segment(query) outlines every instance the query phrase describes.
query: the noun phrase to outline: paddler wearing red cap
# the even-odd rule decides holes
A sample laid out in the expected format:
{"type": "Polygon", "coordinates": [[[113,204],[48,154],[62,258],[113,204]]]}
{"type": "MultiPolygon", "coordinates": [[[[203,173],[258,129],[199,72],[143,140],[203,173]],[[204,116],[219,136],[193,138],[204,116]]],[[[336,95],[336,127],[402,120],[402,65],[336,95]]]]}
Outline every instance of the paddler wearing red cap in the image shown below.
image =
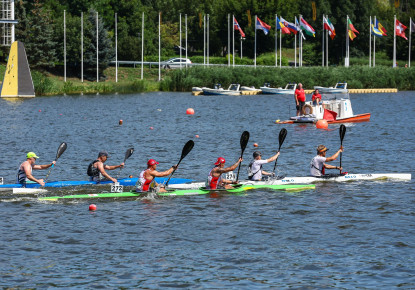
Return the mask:
{"type": "Polygon", "coordinates": [[[109,155],[107,151],[100,151],[98,155],[98,158],[89,164],[87,171],[88,176],[90,176],[90,181],[94,181],[99,182],[103,180],[110,180],[116,183],[117,179],[111,177],[105,170],[113,170],[124,166],[124,162],[118,165],[111,166],[109,165],[104,165],[104,164],[107,160],[109,157],[109,155]]]}
{"type": "Polygon", "coordinates": [[[56,161],[53,161],[52,163],[44,165],[35,165],[36,159],[40,158],[33,152],[28,152],[26,156],[26,161],[23,162],[19,167],[17,175],[17,181],[23,186],[21,187],[26,187],[26,184],[27,180],[30,180],[40,184],[42,186],[46,185],[45,184],[43,179],[36,179],[32,174],[32,170],[41,170],[46,169],[50,167],[54,164],[56,164],[56,161]]]}
{"type": "Polygon", "coordinates": [[[235,170],[237,167],[243,160],[241,157],[236,163],[229,167],[225,168],[225,164],[226,160],[222,157],[219,157],[215,163],[214,162],[215,167],[209,172],[208,178],[206,182],[206,189],[210,189],[212,190],[221,188],[230,189],[233,187],[229,185],[236,182],[222,178],[222,174],[231,171],[235,170]]]}
{"type": "Polygon", "coordinates": [[[317,148],[317,155],[311,160],[310,165],[310,172],[311,176],[315,176],[316,177],[325,175],[325,169],[335,169],[342,170],[344,169],[342,167],[334,166],[324,163],[326,162],[330,162],[336,159],[341,152],[343,152],[343,146],[341,146],[339,150],[333,155],[329,157],[326,157],[326,153],[329,149],[325,146],[320,144],[317,148]]]}
{"type": "Polygon", "coordinates": [[[173,171],[173,170],[177,169],[177,165],[173,165],[170,169],[167,170],[162,172],[158,172],[156,169],[159,162],[153,159],[149,159],[147,163],[147,169],[140,172],[139,177],[138,183],[139,187],[138,186],[137,191],[144,192],[150,191],[159,192],[166,192],[166,190],[162,187],[161,187],[155,182],[154,178],[157,177],[164,177],[170,175],[173,171]]]}

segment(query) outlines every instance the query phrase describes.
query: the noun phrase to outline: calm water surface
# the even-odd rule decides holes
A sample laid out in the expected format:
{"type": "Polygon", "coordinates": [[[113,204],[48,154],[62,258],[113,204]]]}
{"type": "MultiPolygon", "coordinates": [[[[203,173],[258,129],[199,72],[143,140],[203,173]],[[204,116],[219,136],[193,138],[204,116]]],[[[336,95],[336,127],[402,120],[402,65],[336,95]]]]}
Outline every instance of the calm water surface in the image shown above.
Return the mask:
{"type": "MultiPolygon", "coordinates": [[[[33,288],[219,288],[242,289],[277,287],[282,288],[384,288],[415,288],[415,216],[414,211],[415,199],[414,182],[379,182],[319,183],[315,190],[293,193],[270,191],[253,191],[243,195],[197,196],[178,198],[96,201],[97,212],[88,212],[89,201],[51,203],[38,201],[33,197],[13,197],[4,194],[0,199],[0,287],[33,288]]],[[[278,134],[282,126],[274,123],[276,119],[285,119],[294,114],[293,98],[269,96],[216,97],[192,96],[188,93],[148,93],[133,95],[68,96],[43,97],[17,102],[0,100],[1,124],[1,150],[0,175],[8,183],[14,183],[16,170],[29,150],[40,156],[39,164],[52,162],[60,142],[68,142],[68,148],[50,175],[49,180],[85,180],[87,164],[103,149],[111,153],[108,164],[120,164],[127,148],[133,146],[136,151],[126,163],[121,175],[137,175],[150,157],[160,162],[158,170],[165,170],[178,161],[184,144],[191,138],[196,142],[194,149],[182,162],[175,176],[203,181],[217,157],[224,156],[230,165],[240,156],[239,138],[244,129],[252,133],[243,164],[249,164],[256,143],[266,159],[278,149],[278,134]],[[190,106],[197,112],[192,117],[184,113],[190,106]],[[125,122],[122,126],[117,125],[120,118],[125,122]]],[[[395,94],[359,94],[351,96],[355,114],[372,112],[371,122],[348,125],[343,144],[345,148],[342,164],[346,171],[356,173],[406,172],[414,174],[415,118],[414,92],[402,92],[395,94]]],[[[324,143],[333,154],[340,145],[338,125],[330,125],[326,132],[309,125],[284,125],[288,132],[278,163],[278,175],[304,176],[308,174],[308,166],[318,144],[324,143]]],[[[52,190],[51,194],[69,193],[74,189],[52,190]]],[[[36,177],[44,177],[48,171],[34,171],[36,177]]],[[[272,170],[273,165],[266,165],[265,170],[272,170]]],[[[247,175],[244,168],[240,175],[247,175]]]]}

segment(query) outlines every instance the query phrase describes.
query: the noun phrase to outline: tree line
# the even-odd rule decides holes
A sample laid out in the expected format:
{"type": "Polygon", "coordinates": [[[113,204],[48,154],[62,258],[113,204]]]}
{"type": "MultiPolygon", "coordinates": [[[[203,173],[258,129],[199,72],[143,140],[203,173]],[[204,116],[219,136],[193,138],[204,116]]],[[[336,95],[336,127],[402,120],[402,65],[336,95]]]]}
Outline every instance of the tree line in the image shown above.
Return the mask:
{"type": "MultiPolygon", "coordinates": [[[[164,59],[175,54],[174,47],[179,45],[179,15],[182,14],[182,45],[184,45],[184,16],[187,15],[188,35],[188,52],[190,56],[203,54],[203,16],[209,14],[210,56],[225,56],[228,52],[228,14],[234,15],[246,35],[243,45],[243,55],[252,58],[254,52],[255,14],[272,27],[269,35],[264,35],[261,31],[257,31],[257,53],[261,54],[275,51],[275,13],[293,23],[294,17],[301,14],[316,31],[316,37],[309,37],[303,42],[304,50],[304,62],[310,65],[321,65],[322,14],[328,15],[335,28],[337,36],[333,40],[329,39],[329,61],[333,64],[342,64],[345,53],[346,27],[347,14],[360,34],[350,43],[351,57],[363,57],[368,55],[369,29],[369,16],[376,16],[388,32],[388,36],[378,39],[376,43],[376,52],[385,51],[392,59],[393,39],[393,24],[394,14],[403,23],[409,27],[409,17],[415,18],[415,4],[405,0],[370,0],[366,1],[352,0],[274,0],[264,1],[242,0],[204,0],[198,1],[184,0],[180,1],[168,0],[34,0],[30,1],[18,0],[15,3],[16,18],[19,22],[16,26],[16,39],[24,42],[31,67],[48,70],[57,65],[62,65],[64,60],[63,40],[64,36],[64,9],[66,13],[67,66],[78,72],[81,62],[81,13],[83,13],[84,53],[84,67],[85,75],[96,73],[96,13],[99,17],[99,68],[101,73],[115,57],[115,12],[118,17],[118,60],[141,60],[142,15],[144,11],[145,34],[144,39],[144,48],[145,60],[150,60],[152,56],[158,55],[158,16],[161,11],[161,52],[164,59]]],[[[398,58],[407,59],[408,53],[408,42],[400,38],[397,42],[398,58]]],[[[294,37],[290,35],[283,35],[283,48],[294,48],[294,37]]],[[[235,47],[239,49],[239,32],[235,30],[236,40],[235,47]]],[[[6,57],[8,52],[3,53],[6,57]]]]}

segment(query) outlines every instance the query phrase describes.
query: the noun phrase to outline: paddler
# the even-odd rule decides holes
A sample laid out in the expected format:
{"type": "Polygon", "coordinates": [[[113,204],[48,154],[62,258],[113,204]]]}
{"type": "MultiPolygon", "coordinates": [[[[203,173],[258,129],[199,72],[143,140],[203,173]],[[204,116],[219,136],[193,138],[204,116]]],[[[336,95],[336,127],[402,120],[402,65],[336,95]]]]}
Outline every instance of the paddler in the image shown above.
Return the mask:
{"type": "Polygon", "coordinates": [[[118,165],[111,166],[107,165],[103,165],[107,160],[109,157],[109,155],[107,151],[100,151],[98,155],[98,158],[89,164],[87,171],[88,176],[90,176],[90,181],[101,182],[99,181],[106,180],[110,180],[116,183],[118,179],[113,178],[109,175],[107,174],[105,170],[112,170],[123,167],[124,166],[124,162],[118,165]]]}
{"type": "Polygon", "coordinates": [[[319,145],[317,148],[317,155],[311,160],[310,165],[310,173],[311,175],[316,177],[325,175],[325,169],[333,169],[342,170],[344,169],[342,167],[334,166],[324,163],[326,162],[330,162],[336,159],[340,153],[344,151],[344,149],[342,145],[339,150],[333,155],[329,157],[326,157],[326,153],[329,149],[327,148],[323,145],[319,145]]]}
{"type": "Polygon", "coordinates": [[[262,159],[262,154],[258,151],[254,151],[253,156],[254,160],[250,163],[248,167],[249,171],[249,175],[248,176],[249,180],[258,181],[262,180],[262,175],[269,176],[276,175],[273,173],[267,172],[263,170],[262,169],[262,165],[274,161],[279,157],[280,153],[281,152],[278,152],[273,156],[265,160],[262,159]]]}
{"type": "Polygon", "coordinates": [[[56,164],[56,161],[53,161],[52,163],[44,165],[35,165],[36,159],[40,158],[33,152],[28,152],[26,156],[27,160],[23,162],[20,166],[18,170],[17,177],[17,181],[23,186],[21,187],[26,187],[26,184],[28,180],[30,180],[39,184],[42,186],[46,185],[45,184],[43,179],[36,179],[32,174],[32,170],[41,170],[46,169],[50,167],[55,164],[56,164]]]}
{"type": "Polygon", "coordinates": [[[139,175],[139,179],[138,182],[139,186],[136,191],[142,192],[146,192],[150,191],[157,192],[166,192],[166,190],[162,186],[155,182],[154,178],[157,177],[164,177],[169,175],[178,167],[177,165],[173,165],[170,169],[167,170],[162,172],[158,172],[156,169],[158,164],[159,164],[156,160],[152,159],[150,159],[147,163],[147,169],[142,171],[139,175]]]}
{"type": "Polygon", "coordinates": [[[206,189],[211,189],[211,190],[223,188],[226,189],[232,189],[232,186],[229,184],[236,183],[236,181],[233,181],[222,178],[222,174],[231,171],[235,170],[237,167],[243,160],[242,158],[239,158],[237,162],[231,166],[226,168],[225,169],[225,164],[226,160],[222,157],[219,157],[215,163],[214,162],[215,167],[209,172],[209,174],[208,178],[206,182],[206,189]]]}

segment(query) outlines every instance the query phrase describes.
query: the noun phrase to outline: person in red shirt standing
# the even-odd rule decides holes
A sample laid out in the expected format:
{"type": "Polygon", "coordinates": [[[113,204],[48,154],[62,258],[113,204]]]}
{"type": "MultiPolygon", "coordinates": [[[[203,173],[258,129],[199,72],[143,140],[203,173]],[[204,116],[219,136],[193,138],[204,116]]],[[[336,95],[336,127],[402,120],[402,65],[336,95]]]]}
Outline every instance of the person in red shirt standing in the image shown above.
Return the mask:
{"type": "Polygon", "coordinates": [[[304,91],[301,83],[299,83],[294,95],[295,97],[297,113],[297,116],[299,116],[302,109],[305,104],[306,99],[304,91]]]}

